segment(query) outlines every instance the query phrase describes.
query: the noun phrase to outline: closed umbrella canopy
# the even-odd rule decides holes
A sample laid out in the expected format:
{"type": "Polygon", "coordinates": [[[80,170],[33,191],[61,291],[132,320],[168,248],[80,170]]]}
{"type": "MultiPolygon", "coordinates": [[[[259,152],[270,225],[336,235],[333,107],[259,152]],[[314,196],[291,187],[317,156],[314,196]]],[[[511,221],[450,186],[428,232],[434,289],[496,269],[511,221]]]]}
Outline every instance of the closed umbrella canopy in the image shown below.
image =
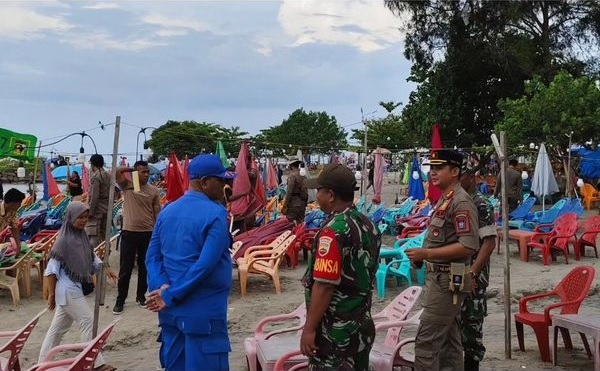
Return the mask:
{"type": "Polygon", "coordinates": [[[60,190],[50,170],[48,162],[46,162],[42,167],[43,194],[43,199],[48,200],[53,197],[59,194],[60,190]]]}
{"type": "Polygon", "coordinates": [[[550,160],[544,143],[541,143],[535,166],[531,189],[535,195],[542,198],[542,203],[543,211],[545,208],[545,196],[553,194],[559,191],[550,160]]]}
{"type": "Polygon", "coordinates": [[[273,163],[270,158],[267,158],[265,164],[266,173],[266,177],[265,181],[267,190],[271,190],[274,189],[278,187],[277,171],[275,168],[273,163]]]}
{"type": "Polygon", "coordinates": [[[377,203],[381,203],[381,196],[383,184],[384,168],[385,163],[384,162],[383,155],[380,146],[374,152],[375,159],[374,160],[374,174],[373,179],[374,177],[373,183],[374,193],[373,202],[377,203]]]}
{"type": "Polygon", "coordinates": [[[215,154],[220,158],[222,163],[225,168],[229,168],[230,166],[227,156],[225,152],[224,147],[221,141],[217,141],[215,154]]]}
{"type": "Polygon", "coordinates": [[[420,170],[420,166],[418,161],[416,157],[414,157],[412,162],[409,181],[409,196],[416,200],[420,201],[425,199],[425,193],[423,185],[422,174],[420,170]]]}
{"type": "MultiPolygon", "coordinates": [[[[433,150],[438,149],[443,149],[442,142],[440,132],[440,124],[434,124],[432,128],[432,145],[431,149],[433,150]]],[[[428,197],[432,205],[435,205],[441,197],[442,193],[440,189],[431,183],[430,182],[428,190],[428,197]]]]}
{"type": "Polygon", "coordinates": [[[184,194],[183,171],[175,153],[171,153],[169,157],[169,163],[167,168],[166,183],[167,190],[166,194],[166,198],[170,203],[176,200],[184,194]]]}

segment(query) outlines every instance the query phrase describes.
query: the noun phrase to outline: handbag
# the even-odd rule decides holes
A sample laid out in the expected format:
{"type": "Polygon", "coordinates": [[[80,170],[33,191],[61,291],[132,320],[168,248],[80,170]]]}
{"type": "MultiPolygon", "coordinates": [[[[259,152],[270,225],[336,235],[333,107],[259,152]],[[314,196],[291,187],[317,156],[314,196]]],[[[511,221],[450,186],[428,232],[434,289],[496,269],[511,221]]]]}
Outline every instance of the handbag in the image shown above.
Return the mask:
{"type": "Polygon", "coordinates": [[[93,292],[95,287],[93,282],[82,282],[81,285],[84,297],[92,293],[93,292]]]}

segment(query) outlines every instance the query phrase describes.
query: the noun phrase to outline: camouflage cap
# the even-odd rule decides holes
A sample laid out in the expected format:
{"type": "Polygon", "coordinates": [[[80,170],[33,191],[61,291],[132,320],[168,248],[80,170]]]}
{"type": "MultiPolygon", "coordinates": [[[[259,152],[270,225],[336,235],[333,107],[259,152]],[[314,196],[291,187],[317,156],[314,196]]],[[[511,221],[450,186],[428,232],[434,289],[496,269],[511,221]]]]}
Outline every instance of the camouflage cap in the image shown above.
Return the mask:
{"type": "Polygon", "coordinates": [[[335,191],[333,192],[347,193],[345,194],[352,193],[357,189],[355,176],[349,168],[341,164],[327,164],[316,178],[312,178],[305,180],[305,186],[310,189],[326,188],[335,191]]]}

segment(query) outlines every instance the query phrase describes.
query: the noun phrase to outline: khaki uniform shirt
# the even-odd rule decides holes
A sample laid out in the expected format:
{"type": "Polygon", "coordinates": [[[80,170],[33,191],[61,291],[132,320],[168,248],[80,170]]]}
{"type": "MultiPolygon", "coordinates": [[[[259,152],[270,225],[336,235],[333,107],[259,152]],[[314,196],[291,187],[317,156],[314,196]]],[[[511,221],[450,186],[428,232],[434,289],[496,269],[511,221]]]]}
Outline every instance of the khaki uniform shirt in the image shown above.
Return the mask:
{"type": "MultiPolygon", "coordinates": [[[[521,173],[515,169],[509,166],[506,173],[507,187],[507,197],[510,198],[519,200],[521,198],[522,188],[522,180],[521,173]]],[[[497,197],[500,193],[501,187],[501,177],[499,174],[497,178],[496,187],[494,193],[497,197]]]]}
{"type": "MultiPolygon", "coordinates": [[[[425,237],[424,248],[437,248],[458,242],[467,248],[478,251],[480,247],[479,240],[479,233],[478,212],[472,199],[466,191],[458,184],[440,199],[435,208],[425,237]]],[[[459,262],[470,263],[470,257],[466,260],[440,261],[429,261],[433,263],[447,264],[451,262],[459,262]]]]}

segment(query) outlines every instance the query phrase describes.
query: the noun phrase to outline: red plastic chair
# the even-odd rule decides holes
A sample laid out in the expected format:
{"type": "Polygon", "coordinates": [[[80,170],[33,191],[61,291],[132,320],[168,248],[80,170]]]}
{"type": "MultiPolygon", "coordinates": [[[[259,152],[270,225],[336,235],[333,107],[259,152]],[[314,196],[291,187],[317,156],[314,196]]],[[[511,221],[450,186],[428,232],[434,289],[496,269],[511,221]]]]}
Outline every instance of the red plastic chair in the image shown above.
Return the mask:
{"type": "Polygon", "coordinates": [[[98,355],[105,345],[108,338],[119,319],[117,319],[104,329],[97,337],[86,343],[81,343],[60,345],[51,349],[43,362],[32,367],[27,371],[90,371],[94,369],[94,363],[98,355]],[[61,352],[76,350],[81,351],[76,358],[70,358],[53,361],[52,359],[61,352]]]}
{"type": "MultiPolygon", "coordinates": [[[[549,265],[549,258],[553,249],[558,250],[564,254],[567,265],[568,263],[568,245],[570,241],[575,243],[575,250],[576,260],[580,260],[578,243],[574,238],[578,229],[577,216],[575,213],[569,213],[562,216],[556,220],[551,231],[547,233],[539,232],[535,231],[527,245],[529,252],[533,249],[540,249],[542,253],[543,265],[549,265]]],[[[555,260],[554,254],[551,260],[555,260]]]]}
{"type": "Polygon", "coordinates": [[[20,371],[21,369],[18,357],[26,342],[37,324],[39,319],[47,310],[45,309],[40,312],[27,324],[21,329],[14,331],[8,331],[0,332],[0,337],[12,337],[9,341],[0,348],[0,354],[6,352],[10,352],[9,358],[0,357],[0,371],[20,371]]]}
{"type": "MultiPolygon", "coordinates": [[[[519,302],[519,312],[514,315],[520,351],[524,351],[524,343],[523,326],[524,324],[532,327],[536,336],[541,357],[544,362],[551,362],[548,328],[552,325],[552,320],[550,315],[550,311],[560,308],[560,314],[577,314],[581,304],[587,295],[595,275],[595,269],[590,266],[579,266],[570,271],[558,284],[554,289],[548,292],[533,295],[521,298],[519,302]],[[537,299],[550,297],[551,295],[560,299],[558,303],[554,303],[546,306],[543,313],[538,313],[530,312],[527,308],[527,303],[537,299]]],[[[569,337],[568,331],[563,331],[562,334],[565,345],[567,349],[573,348],[569,337]]]]}
{"type": "Polygon", "coordinates": [[[581,255],[584,256],[585,254],[585,246],[590,246],[594,248],[595,256],[598,259],[598,252],[596,244],[596,238],[600,230],[600,214],[589,218],[583,222],[581,226],[584,230],[583,234],[577,239],[581,255]]]}

